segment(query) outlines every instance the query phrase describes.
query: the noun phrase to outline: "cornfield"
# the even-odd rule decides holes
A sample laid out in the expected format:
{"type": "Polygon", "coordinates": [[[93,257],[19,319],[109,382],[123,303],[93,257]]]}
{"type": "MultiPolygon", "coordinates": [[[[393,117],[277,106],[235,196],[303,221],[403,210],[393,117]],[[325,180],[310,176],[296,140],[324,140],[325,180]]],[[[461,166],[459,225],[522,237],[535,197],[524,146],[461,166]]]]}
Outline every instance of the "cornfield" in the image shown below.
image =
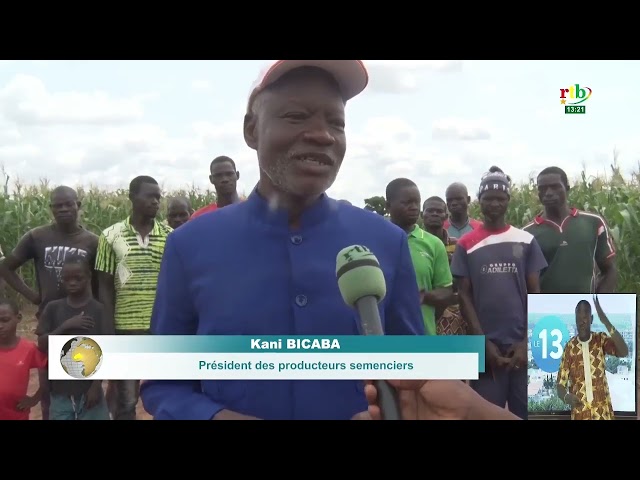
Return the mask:
{"type": "MultiPolygon", "coordinates": [[[[571,205],[584,210],[600,214],[607,220],[617,248],[617,262],[619,275],[618,288],[620,292],[640,293],[640,173],[624,176],[618,167],[611,165],[612,174],[605,177],[589,177],[583,172],[578,182],[573,182],[569,196],[571,205]]],[[[47,181],[41,181],[39,185],[16,185],[12,193],[8,191],[9,177],[2,169],[5,179],[4,190],[0,197],[0,245],[6,254],[11,251],[24,233],[51,220],[48,204],[49,194],[52,188],[47,181]]],[[[123,189],[108,191],[95,188],[76,188],[82,203],[81,222],[87,228],[96,233],[127,216],[130,208],[127,191],[123,189]]],[[[515,226],[525,226],[540,210],[534,178],[513,188],[507,222],[515,226]]],[[[190,199],[194,210],[215,201],[215,193],[209,190],[201,191],[193,187],[187,191],[182,190],[165,193],[159,215],[163,220],[166,212],[166,199],[175,196],[183,196],[190,199]]],[[[30,262],[19,271],[27,284],[33,287],[35,283],[33,267],[30,262]]],[[[470,213],[474,218],[480,218],[478,203],[472,203],[470,213]]],[[[640,397],[640,377],[637,378],[637,386],[640,397]]],[[[24,304],[23,298],[16,298],[19,304],[24,304]]],[[[9,295],[14,296],[9,288],[9,295]]]]}
{"type": "MultiPolygon", "coordinates": [[[[628,293],[640,293],[640,174],[636,172],[626,177],[622,174],[619,167],[613,164],[610,175],[599,177],[588,177],[583,171],[578,182],[570,182],[569,201],[570,205],[578,209],[599,214],[607,221],[617,249],[618,291],[628,293]]],[[[513,188],[507,221],[512,225],[522,227],[531,221],[541,210],[534,179],[530,179],[528,183],[518,185],[513,188]]],[[[471,204],[470,214],[475,218],[481,218],[478,203],[471,204]]]]}
{"type": "MultiPolygon", "coordinates": [[[[614,164],[611,175],[604,177],[588,177],[584,172],[578,182],[573,182],[569,195],[571,205],[584,210],[597,213],[607,219],[618,250],[617,262],[619,273],[618,289],[622,292],[640,293],[640,176],[631,173],[626,178],[614,164]]],[[[47,181],[41,181],[39,185],[28,185],[16,184],[11,193],[8,187],[9,177],[5,174],[4,192],[0,197],[0,244],[5,253],[11,251],[22,235],[30,229],[47,223],[51,219],[48,203],[51,187],[47,181]]],[[[81,188],[77,190],[82,203],[81,222],[89,230],[98,233],[110,225],[125,218],[129,214],[130,205],[126,190],[105,191],[94,187],[87,189],[81,188]]],[[[541,209],[538,199],[534,179],[514,187],[507,220],[514,226],[522,226],[529,222],[541,209]]],[[[193,187],[189,190],[165,192],[160,213],[162,220],[166,213],[166,199],[175,196],[183,196],[190,199],[194,210],[215,200],[215,193],[209,190],[201,191],[193,187]]],[[[34,286],[33,266],[27,264],[20,273],[29,285],[34,286]]],[[[478,204],[474,202],[469,213],[476,218],[480,218],[478,204]]]]}
{"type": "MultiPolygon", "coordinates": [[[[0,198],[0,245],[6,255],[15,247],[21,236],[29,230],[47,223],[52,219],[49,208],[49,195],[53,187],[46,181],[41,181],[39,185],[24,185],[16,183],[12,193],[8,191],[9,176],[3,172],[5,177],[4,191],[0,198]]],[[[127,190],[123,189],[109,191],[93,187],[88,189],[76,187],[81,202],[80,221],[85,228],[97,234],[107,227],[127,217],[130,212],[130,204],[127,190]]],[[[162,221],[166,215],[166,203],[169,197],[182,196],[190,200],[194,210],[211,203],[215,200],[215,192],[208,190],[201,191],[193,187],[188,190],[179,190],[165,193],[161,202],[160,215],[162,221]]],[[[35,284],[34,266],[30,263],[21,268],[19,273],[27,284],[33,288],[35,284]]],[[[16,298],[19,304],[24,304],[23,298],[16,298]]],[[[13,296],[13,292],[9,289],[8,295],[13,296]]]]}

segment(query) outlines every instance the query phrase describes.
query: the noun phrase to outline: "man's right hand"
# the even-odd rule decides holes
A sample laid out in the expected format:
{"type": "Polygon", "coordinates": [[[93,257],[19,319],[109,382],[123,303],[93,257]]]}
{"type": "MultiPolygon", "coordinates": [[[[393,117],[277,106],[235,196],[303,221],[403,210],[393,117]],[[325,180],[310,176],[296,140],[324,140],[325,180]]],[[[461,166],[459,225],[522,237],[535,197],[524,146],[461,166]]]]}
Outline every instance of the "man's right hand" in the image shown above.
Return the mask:
{"type": "Polygon", "coordinates": [[[574,408],[578,407],[581,403],[580,398],[575,395],[571,393],[567,393],[565,396],[564,401],[573,408],[574,408]]]}
{"type": "MultiPolygon", "coordinates": [[[[506,409],[488,402],[474,391],[470,386],[460,380],[389,380],[389,384],[398,390],[398,395],[400,402],[400,409],[403,420],[519,420],[516,416],[506,409]]],[[[377,391],[375,385],[371,382],[366,382],[364,391],[369,405],[369,412],[372,420],[382,420],[382,413],[378,404],[377,391]]]]}
{"type": "MultiPolygon", "coordinates": [[[[506,409],[494,405],[483,398],[464,382],[459,380],[389,380],[388,383],[398,391],[401,414],[403,420],[518,420],[518,418],[506,409]]],[[[372,420],[381,420],[383,415],[377,401],[377,390],[373,382],[367,381],[365,385],[365,395],[369,405],[368,410],[372,420]]]]}
{"type": "MultiPolygon", "coordinates": [[[[461,381],[455,380],[438,380],[432,381],[410,380],[391,380],[387,382],[397,390],[401,412],[403,420],[462,420],[467,419],[470,409],[470,402],[469,387],[461,381]]],[[[369,407],[369,413],[372,420],[382,420],[381,411],[377,401],[377,390],[372,382],[365,382],[365,394],[369,407]]]]}
{"type": "Polygon", "coordinates": [[[511,359],[502,355],[502,354],[498,347],[491,341],[487,339],[485,350],[486,359],[488,363],[492,369],[500,369],[509,366],[511,359]]]}
{"type": "Polygon", "coordinates": [[[84,311],[80,314],[66,320],[64,325],[66,330],[89,330],[93,328],[95,323],[93,318],[84,315],[84,311]]]}

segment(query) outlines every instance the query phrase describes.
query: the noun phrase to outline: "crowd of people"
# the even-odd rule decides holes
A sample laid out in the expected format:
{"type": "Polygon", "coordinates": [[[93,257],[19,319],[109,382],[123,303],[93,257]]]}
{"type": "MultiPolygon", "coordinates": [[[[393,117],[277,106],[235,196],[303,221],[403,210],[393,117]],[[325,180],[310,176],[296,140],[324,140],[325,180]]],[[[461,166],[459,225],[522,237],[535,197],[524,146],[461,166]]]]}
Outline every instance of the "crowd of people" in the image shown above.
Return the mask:
{"type": "MultiPolygon", "coordinates": [[[[389,219],[325,195],[335,180],[346,151],[345,104],[366,88],[369,74],[361,61],[279,61],[261,76],[248,101],[243,130],[247,146],[256,151],[261,179],[246,199],[237,194],[238,171],[232,158],[220,156],[211,161],[209,179],[216,191],[216,202],[194,212],[187,198],[172,198],[167,201],[166,224],[158,219],[162,192],[155,178],[138,175],[130,184],[131,215],[96,235],[82,226],[79,216],[82,204],[72,187],[56,187],[49,198],[53,222],[27,231],[17,245],[7,246],[0,262],[0,278],[37,308],[37,344],[17,336],[20,312],[13,300],[0,299],[0,419],[28,419],[30,409],[41,403],[43,420],[135,419],[139,399],[154,419],[241,420],[272,419],[381,419],[374,386],[366,381],[109,381],[105,392],[101,381],[49,381],[46,368],[47,335],[277,335],[358,335],[353,312],[342,301],[335,278],[335,254],[349,244],[367,245],[378,257],[389,292],[379,307],[386,335],[485,335],[487,368],[477,381],[390,382],[404,398],[404,419],[527,419],[527,293],[614,293],[616,286],[615,246],[603,217],[569,207],[567,197],[570,187],[566,173],[558,167],[545,168],[536,179],[542,211],[529,225],[511,226],[505,220],[510,200],[511,178],[495,166],[481,178],[476,192],[483,218],[469,218],[470,193],[459,181],[423,202],[418,185],[408,178],[393,179],[385,188],[389,219]],[[37,287],[32,290],[17,273],[29,260],[35,264],[37,287]],[[30,369],[40,369],[38,393],[26,396],[30,369]]],[[[564,398],[585,417],[602,405],[580,401],[566,389],[564,398]]]]}

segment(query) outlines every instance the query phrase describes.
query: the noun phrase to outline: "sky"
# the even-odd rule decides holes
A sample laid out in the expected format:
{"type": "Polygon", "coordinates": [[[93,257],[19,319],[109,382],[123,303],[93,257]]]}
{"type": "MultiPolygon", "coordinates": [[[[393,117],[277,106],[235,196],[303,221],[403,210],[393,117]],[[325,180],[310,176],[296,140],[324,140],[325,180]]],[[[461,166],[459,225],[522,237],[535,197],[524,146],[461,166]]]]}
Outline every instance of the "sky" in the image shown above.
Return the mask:
{"type": "MultiPolygon", "coordinates": [[[[526,180],[551,164],[563,168],[573,179],[585,165],[589,175],[607,174],[615,150],[624,173],[635,170],[640,161],[640,132],[637,114],[640,110],[640,61],[483,61],[365,60],[371,79],[366,91],[347,104],[347,154],[338,178],[328,193],[363,207],[365,198],[384,194],[386,185],[395,178],[407,177],[417,182],[424,200],[432,195],[443,196],[447,185],[457,180],[467,184],[473,197],[482,174],[497,164],[517,182],[526,180]],[[584,115],[566,115],[560,101],[560,89],[577,84],[592,90],[584,115]]],[[[234,158],[240,172],[239,192],[249,194],[259,178],[256,155],[243,141],[242,121],[250,88],[269,61],[0,61],[0,163],[9,176],[10,188],[16,183],[37,183],[44,178],[54,185],[125,188],[136,175],[152,175],[168,192],[177,188],[208,188],[209,161],[222,154],[234,158]]]]}
{"type": "MultiPolygon", "coordinates": [[[[595,306],[591,295],[575,294],[533,294],[528,296],[528,309],[529,313],[538,314],[574,314],[577,303],[582,300],[588,300],[591,304],[595,315],[595,306]]],[[[598,297],[600,304],[606,314],[625,314],[630,315],[634,320],[636,317],[636,294],[600,294],[598,297]]]]}

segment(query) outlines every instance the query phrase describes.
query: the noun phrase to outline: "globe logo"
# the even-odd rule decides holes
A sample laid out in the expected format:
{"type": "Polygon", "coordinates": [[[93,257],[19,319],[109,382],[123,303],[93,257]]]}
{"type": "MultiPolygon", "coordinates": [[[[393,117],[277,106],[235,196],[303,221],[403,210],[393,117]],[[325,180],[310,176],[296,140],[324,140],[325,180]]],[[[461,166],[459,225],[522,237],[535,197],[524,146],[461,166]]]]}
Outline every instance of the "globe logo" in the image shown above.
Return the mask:
{"type": "Polygon", "coordinates": [[[60,358],[61,364],[66,373],[72,377],[78,379],[85,379],[90,377],[98,371],[101,365],[103,357],[102,349],[93,339],[86,337],[78,336],[66,342],[60,353],[60,358]]]}

